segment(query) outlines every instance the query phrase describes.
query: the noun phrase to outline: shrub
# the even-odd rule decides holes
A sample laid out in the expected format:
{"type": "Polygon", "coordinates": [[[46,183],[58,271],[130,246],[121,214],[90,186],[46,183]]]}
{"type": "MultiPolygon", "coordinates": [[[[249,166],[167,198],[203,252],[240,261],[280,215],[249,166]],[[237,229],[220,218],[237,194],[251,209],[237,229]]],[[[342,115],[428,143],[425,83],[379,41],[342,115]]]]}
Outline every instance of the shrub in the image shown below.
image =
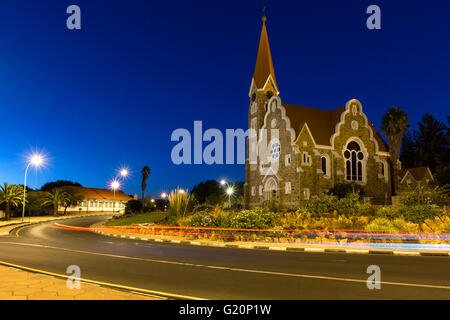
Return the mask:
{"type": "Polygon", "coordinates": [[[406,219],[404,220],[410,221],[416,223],[421,223],[425,221],[425,219],[434,219],[435,216],[439,215],[440,211],[437,206],[425,205],[417,205],[405,206],[399,209],[399,213],[406,219]]]}
{"type": "Polygon", "coordinates": [[[277,225],[280,218],[279,214],[271,212],[265,208],[256,208],[249,210],[243,210],[234,214],[230,215],[230,227],[235,228],[243,228],[262,229],[271,228],[272,226],[277,225]]]}
{"type": "Polygon", "coordinates": [[[448,194],[448,187],[441,187],[437,186],[433,188],[427,185],[420,185],[413,188],[409,188],[408,190],[401,193],[401,200],[405,206],[428,205],[434,205],[441,206],[448,205],[449,201],[448,194]]]}
{"type": "Polygon", "coordinates": [[[364,189],[359,185],[355,183],[339,183],[329,190],[329,194],[337,196],[340,199],[345,197],[350,193],[357,193],[361,196],[364,196],[364,189]]]}
{"type": "Polygon", "coordinates": [[[338,200],[336,196],[325,195],[321,197],[314,197],[307,201],[303,202],[303,205],[301,209],[312,214],[312,216],[320,216],[326,213],[333,213],[337,208],[337,204],[338,200]]]}
{"type": "Polygon", "coordinates": [[[343,198],[339,199],[338,203],[337,204],[337,212],[345,216],[355,216],[360,214],[360,209],[362,205],[360,202],[359,192],[357,191],[352,191],[354,192],[347,193],[343,198]]]}
{"type": "Polygon", "coordinates": [[[204,227],[218,227],[218,226],[212,213],[208,211],[198,211],[189,217],[186,222],[189,226],[204,227]]]}
{"type": "Polygon", "coordinates": [[[379,232],[391,233],[395,233],[398,231],[395,227],[391,221],[385,218],[375,218],[371,223],[367,225],[365,229],[368,231],[379,232]]]}
{"type": "Polygon", "coordinates": [[[198,211],[191,215],[186,217],[181,217],[177,219],[179,225],[189,226],[208,227],[219,227],[224,228],[229,227],[229,214],[221,209],[218,204],[213,210],[209,209],[198,211]]]}
{"type": "Polygon", "coordinates": [[[335,196],[325,195],[321,197],[315,197],[308,201],[304,201],[300,209],[302,211],[310,212],[313,217],[320,217],[327,214],[332,214],[335,212],[342,215],[347,216],[363,216],[361,215],[374,216],[376,212],[374,207],[370,205],[362,204],[360,201],[359,191],[349,193],[343,198],[339,199],[335,196]]]}
{"type": "Polygon", "coordinates": [[[187,189],[186,191],[179,188],[176,189],[171,191],[171,192],[168,197],[169,201],[169,207],[168,209],[169,217],[175,217],[174,219],[185,216],[187,214],[188,210],[188,206],[190,201],[190,197],[188,196],[187,189]]]}
{"type": "Polygon", "coordinates": [[[398,230],[398,232],[407,233],[416,233],[420,232],[420,226],[417,224],[410,222],[406,221],[402,218],[397,218],[392,221],[392,226],[398,230]]]}
{"type": "Polygon", "coordinates": [[[141,212],[143,208],[143,205],[141,201],[132,199],[126,202],[125,209],[125,213],[132,213],[141,212]]]}
{"type": "Polygon", "coordinates": [[[272,212],[278,212],[280,208],[278,203],[274,200],[269,201],[265,202],[263,207],[269,211],[272,212]]]}
{"type": "Polygon", "coordinates": [[[401,212],[400,208],[390,207],[380,207],[376,212],[376,216],[382,218],[386,218],[392,220],[401,216],[401,212]]]}

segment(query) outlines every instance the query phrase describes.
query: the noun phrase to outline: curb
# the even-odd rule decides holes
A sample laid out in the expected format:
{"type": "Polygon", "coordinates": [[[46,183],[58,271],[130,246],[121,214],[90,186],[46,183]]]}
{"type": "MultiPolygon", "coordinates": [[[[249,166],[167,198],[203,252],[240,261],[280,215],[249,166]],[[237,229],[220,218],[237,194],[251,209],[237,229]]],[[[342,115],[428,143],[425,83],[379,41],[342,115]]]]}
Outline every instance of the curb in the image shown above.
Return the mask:
{"type": "Polygon", "coordinates": [[[319,248],[308,247],[304,248],[284,247],[278,247],[258,245],[251,245],[216,243],[207,243],[199,241],[181,240],[174,240],[154,238],[142,238],[138,236],[132,236],[117,234],[113,234],[101,231],[92,230],[93,232],[107,236],[128,239],[145,241],[149,242],[166,243],[201,246],[230,248],[239,249],[263,250],[276,251],[304,252],[321,253],[335,253],[358,254],[393,255],[400,256],[441,256],[450,257],[450,252],[434,252],[412,251],[390,250],[350,249],[319,248]]]}
{"type": "MultiPolygon", "coordinates": [[[[84,216],[77,216],[75,217],[64,217],[58,218],[42,221],[33,222],[17,223],[21,225],[19,225],[9,230],[9,232],[7,232],[0,234],[0,236],[4,235],[2,236],[10,235],[14,232],[22,228],[34,225],[50,222],[58,220],[65,220],[75,218],[81,218],[84,216]]],[[[105,214],[96,214],[94,215],[89,215],[84,217],[93,217],[107,215],[105,214]]],[[[16,224],[10,224],[12,225],[1,226],[4,227],[13,226],[16,224]]]]}

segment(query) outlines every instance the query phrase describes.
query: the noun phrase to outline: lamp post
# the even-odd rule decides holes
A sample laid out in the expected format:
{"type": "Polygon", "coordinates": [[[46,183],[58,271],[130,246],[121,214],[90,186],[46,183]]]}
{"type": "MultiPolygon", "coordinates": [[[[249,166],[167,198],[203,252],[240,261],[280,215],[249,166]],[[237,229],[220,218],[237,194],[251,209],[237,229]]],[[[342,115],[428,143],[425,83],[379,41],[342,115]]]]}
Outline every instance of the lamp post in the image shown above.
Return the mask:
{"type": "Polygon", "coordinates": [[[115,214],[115,197],[116,189],[117,191],[120,187],[120,184],[118,180],[114,180],[112,181],[110,186],[113,191],[114,196],[113,205],[113,214],[115,214]]]}
{"type": "Polygon", "coordinates": [[[233,195],[234,191],[233,187],[228,187],[226,190],[226,192],[228,196],[229,204],[229,208],[231,208],[231,196],[233,195]]]}
{"type": "Polygon", "coordinates": [[[41,166],[44,160],[43,159],[42,155],[37,154],[33,154],[30,158],[27,166],[25,171],[24,184],[23,207],[22,218],[22,222],[24,222],[25,207],[26,199],[26,181],[28,169],[30,166],[31,165],[37,167],[41,166]]]}

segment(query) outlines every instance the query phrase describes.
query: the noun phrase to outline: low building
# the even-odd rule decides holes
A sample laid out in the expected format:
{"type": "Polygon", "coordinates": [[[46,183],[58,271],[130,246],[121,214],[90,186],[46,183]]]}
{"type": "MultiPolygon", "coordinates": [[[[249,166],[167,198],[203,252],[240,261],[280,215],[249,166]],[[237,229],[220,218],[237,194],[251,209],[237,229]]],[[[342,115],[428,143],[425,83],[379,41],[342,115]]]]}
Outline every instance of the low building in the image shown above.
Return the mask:
{"type": "MultiPolygon", "coordinates": [[[[126,201],[134,199],[121,191],[115,191],[115,195],[113,190],[97,188],[75,187],[70,187],[77,193],[85,198],[76,205],[77,206],[68,207],[66,212],[92,213],[93,212],[109,212],[124,213],[126,201]]],[[[58,210],[60,212],[64,212],[64,207],[60,206],[58,210]]]]}
{"type": "Polygon", "coordinates": [[[434,178],[429,168],[430,167],[422,166],[424,167],[409,168],[400,170],[398,175],[399,177],[399,190],[406,189],[409,187],[414,187],[420,185],[428,184],[434,182],[434,178]]]}

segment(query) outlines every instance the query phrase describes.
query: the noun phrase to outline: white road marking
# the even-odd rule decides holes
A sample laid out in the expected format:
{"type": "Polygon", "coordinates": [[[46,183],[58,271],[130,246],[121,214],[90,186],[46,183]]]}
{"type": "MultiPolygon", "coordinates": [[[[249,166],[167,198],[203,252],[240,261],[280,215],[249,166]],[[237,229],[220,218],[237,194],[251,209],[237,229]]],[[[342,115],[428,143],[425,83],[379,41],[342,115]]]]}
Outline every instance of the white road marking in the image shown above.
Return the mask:
{"type": "Polygon", "coordinates": [[[419,256],[420,254],[419,252],[415,252],[401,251],[393,251],[393,254],[396,255],[406,255],[419,256]]]}
{"type": "Polygon", "coordinates": [[[321,248],[305,248],[305,250],[304,248],[305,252],[324,252],[325,249],[321,248]]]}
{"type": "Polygon", "coordinates": [[[288,249],[285,247],[269,247],[269,250],[274,250],[285,251],[288,249]]]}
{"type": "MultiPolygon", "coordinates": [[[[150,262],[195,267],[199,267],[211,269],[221,269],[231,271],[261,274],[303,278],[327,280],[363,283],[365,284],[367,280],[335,277],[314,275],[300,274],[280,272],[248,269],[220,266],[214,266],[188,263],[172,261],[140,258],[134,257],[110,254],[100,253],[78,250],[56,247],[32,244],[12,242],[0,242],[0,244],[7,244],[40,247],[50,249],[55,249],[64,251],[95,255],[116,258],[150,262]]],[[[450,286],[443,286],[424,284],[381,281],[381,284],[388,285],[415,287],[442,289],[450,290],[450,286]]]]}
{"type": "Polygon", "coordinates": [[[353,253],[368,254],[369,252],[369,250],[353,249],[346,249],[345,252],[348,253],[353,253]]]}

